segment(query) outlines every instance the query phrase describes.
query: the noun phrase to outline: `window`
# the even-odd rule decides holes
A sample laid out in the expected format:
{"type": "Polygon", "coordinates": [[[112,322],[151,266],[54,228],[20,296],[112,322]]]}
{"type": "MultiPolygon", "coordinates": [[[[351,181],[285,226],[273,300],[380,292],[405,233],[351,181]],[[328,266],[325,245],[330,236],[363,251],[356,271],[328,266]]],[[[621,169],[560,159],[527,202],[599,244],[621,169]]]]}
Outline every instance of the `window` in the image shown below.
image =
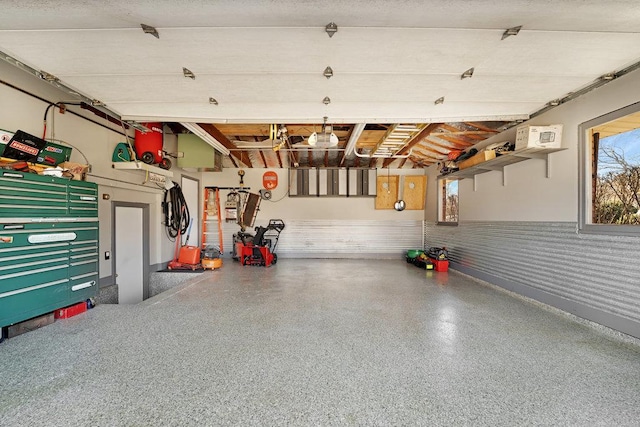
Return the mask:
{"type": "Polygon", "coordinates": [[[640,102],[582,124],[580,130],[581,171],[580,176],[581,185],[580,198],[580,231],[611,234],[640,234],[640,170],[640,102]]]}
{"type": "Polygon", "coordinates": [[[459,207],[458,184],[458,179],[443,179],[439,181],[441,185],[439,193],[439,223],[444,224],[457,224],[459,219],[459,207]]]}

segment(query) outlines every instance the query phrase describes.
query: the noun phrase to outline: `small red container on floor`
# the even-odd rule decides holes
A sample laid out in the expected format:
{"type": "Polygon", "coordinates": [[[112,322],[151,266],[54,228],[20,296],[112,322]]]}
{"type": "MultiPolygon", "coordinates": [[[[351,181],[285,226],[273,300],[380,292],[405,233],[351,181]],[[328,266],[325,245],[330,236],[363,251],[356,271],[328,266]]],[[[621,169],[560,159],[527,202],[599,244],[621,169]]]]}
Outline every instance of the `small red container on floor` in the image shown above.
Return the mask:
{"type": "Polygon", "coordinates": [[[184,264],[195,265],[200,263],[200,257],[201,251],[199,247],[195,246],[182,246],[179,251],[178,262],[184,264]]]}
{"type": "Polygon", "coordinates": [[[54,319],[66,319],[82,313],[87,311],[87,302],[82,302],[62,309],[57,309],[54,313],[54,319]]]}
{"type": "Polygon", "coordinates": [[[440,272],[447,272],[449,267],[449,263],[448,260],[438,260],[430,258],[431,262],[434,264],[435,270],[435,271],[440,272]]]}

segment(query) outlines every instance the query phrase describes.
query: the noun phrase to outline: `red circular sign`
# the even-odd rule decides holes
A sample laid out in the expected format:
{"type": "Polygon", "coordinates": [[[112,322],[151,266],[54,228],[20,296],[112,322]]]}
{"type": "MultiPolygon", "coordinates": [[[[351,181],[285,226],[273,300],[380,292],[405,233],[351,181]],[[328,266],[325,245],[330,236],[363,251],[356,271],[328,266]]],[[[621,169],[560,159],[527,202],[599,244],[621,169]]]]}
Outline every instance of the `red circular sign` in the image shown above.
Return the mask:
{"type": "Polygon", "coordinates": [[[278,176],[276,172],[272,171],[268,171],[263,174],[263,187],[268,190],[272,190],[276,188],[278,184],[278,176]]]}

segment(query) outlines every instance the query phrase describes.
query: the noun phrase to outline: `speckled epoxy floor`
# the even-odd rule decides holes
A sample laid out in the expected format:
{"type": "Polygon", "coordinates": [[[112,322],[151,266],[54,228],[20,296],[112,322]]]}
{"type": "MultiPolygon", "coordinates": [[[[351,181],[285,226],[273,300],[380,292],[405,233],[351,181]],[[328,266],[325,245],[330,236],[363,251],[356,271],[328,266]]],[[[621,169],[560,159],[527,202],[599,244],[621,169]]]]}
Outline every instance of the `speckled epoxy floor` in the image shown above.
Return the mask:
{"type": "Polygon", "coordinates": [[[273,268],[243,267],[228,261],[221,270],[204,273],[137,306],[100,305],[89,312],[9,340],[0,345],[0,426],[37,426],[330,425],[604,425],[637,425],[640,418],[640,346],[619,340],[567,318],[478,283],[456,273],[427,273],[401,261],[377,260],[282,260],[273,268]]]}

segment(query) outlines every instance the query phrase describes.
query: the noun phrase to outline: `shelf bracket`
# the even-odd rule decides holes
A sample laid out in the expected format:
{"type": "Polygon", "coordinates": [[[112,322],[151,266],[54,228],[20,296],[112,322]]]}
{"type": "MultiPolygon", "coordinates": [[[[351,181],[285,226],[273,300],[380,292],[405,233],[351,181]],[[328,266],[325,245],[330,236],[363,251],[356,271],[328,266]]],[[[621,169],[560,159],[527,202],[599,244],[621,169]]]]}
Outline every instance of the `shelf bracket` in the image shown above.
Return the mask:
{"type": "Polygon", "coordinates": [[[545,158],[546,164],[546,178],[550,178],[551,176],[551,158],[548,153],[547,155],[546,153],[546,160],[545,158]]]}

